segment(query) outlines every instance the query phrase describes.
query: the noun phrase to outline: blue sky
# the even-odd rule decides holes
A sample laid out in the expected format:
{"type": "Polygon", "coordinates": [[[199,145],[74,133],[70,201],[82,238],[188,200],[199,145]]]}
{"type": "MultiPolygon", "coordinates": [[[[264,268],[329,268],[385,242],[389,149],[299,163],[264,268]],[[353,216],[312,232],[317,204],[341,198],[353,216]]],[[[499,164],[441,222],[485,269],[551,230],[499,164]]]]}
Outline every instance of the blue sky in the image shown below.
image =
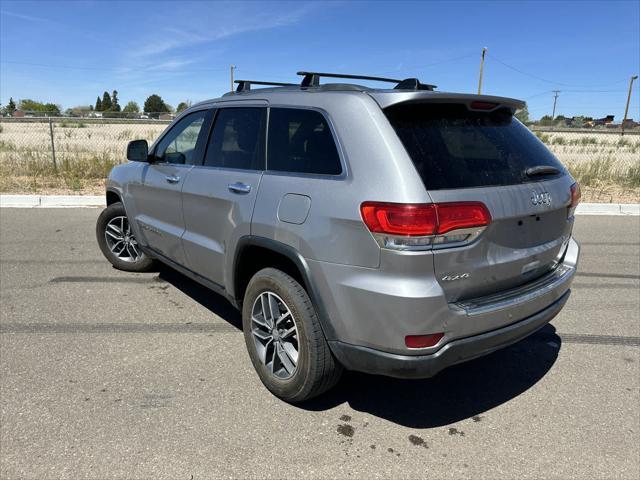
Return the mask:
{"type": "MultiPolygon", "coordinates": [[[[236,77],[297,82],[296,71],[307,69],[404,77],[417,76],[425,82],[437,84],[440,90],[476,92],[481,48],[487,46],[483,92],[526,99],[532,118],[552,112],[552,90],[560,90],[556,114],[622,117],[630,75],[640,71],[640,1],[525,2],[514,1],[430,2],[341,1],[319,2],[198,2],[0,1],[0,102],[5,105],[9,96],[58,103],[65,108],[94,102],[97,94],[118,89],[121,106],[133,99],[141,105],[149,94],[157,93],[175,107],[181,100],[197,101],[218,96],[228,90],[230,64],[238,65],[236,77]]],[[[630,116],[639,117],[639,89],[636,81],[630,116]]]]}

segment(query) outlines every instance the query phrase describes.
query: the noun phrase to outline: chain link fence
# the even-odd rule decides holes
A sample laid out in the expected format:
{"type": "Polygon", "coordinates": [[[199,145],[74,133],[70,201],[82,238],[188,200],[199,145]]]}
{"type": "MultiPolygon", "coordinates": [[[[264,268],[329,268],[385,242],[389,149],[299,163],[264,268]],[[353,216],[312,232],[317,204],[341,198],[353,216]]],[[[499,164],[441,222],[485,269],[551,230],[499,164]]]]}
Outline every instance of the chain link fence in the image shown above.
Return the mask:
{"type": "Polygon", "coordinates": [[[637,198],[640,187],[640,129],[625,130],[622,136],[619,129],[598,128],[585,129],[530,127],[535,134],[571,172],[574,177],[579,180],[582,186],[603,190],[610,189],[614,187],[621,191],[626,191],[637,198]]]}
{"type": "MultiPolygon", "coordinates": [[[[22,118],[0,118],[0,191],[11,192],[53,189],[85,191],[89,189],[101,190],[101,183],[112,167],[124,161],[127,143],[134,139],[145,139],[151,144],[172,120],[164,114],[148,114],[148,118],[125,118],[131,114],[123,114],[120,118],[70,117],[43,117],[27,111],[22,118]]],[[[613,189],[637,200],[640,189],[640,128],[628,129],[622,137],[619,129],[600,127],[585,129],[530,126],[532,130],[568,168],[584,187],[604,192],[613,189]]]]}
{"type": "Polygon", "coordinates": [[[99,186],[112,167],[124,161],[128,142],[135,139],[145,139],[151,144],[171,122],[171,118],[159,119],[163,114],[149,114],[149,118],[122,118],[68,117],[42,117],[35,113],[26,112],[23,118],[0,118],[0,191],[31,191],[44,188],[80,190],[92,189],[92,185],[99,186]]]}

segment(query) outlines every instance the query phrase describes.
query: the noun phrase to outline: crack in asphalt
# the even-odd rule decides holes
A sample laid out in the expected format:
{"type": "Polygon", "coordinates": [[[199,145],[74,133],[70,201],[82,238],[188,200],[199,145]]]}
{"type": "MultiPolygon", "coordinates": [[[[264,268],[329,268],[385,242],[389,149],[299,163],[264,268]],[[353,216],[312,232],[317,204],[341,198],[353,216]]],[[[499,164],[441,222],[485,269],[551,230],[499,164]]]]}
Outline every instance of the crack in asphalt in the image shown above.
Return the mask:
{"type": "Polygon", "coordinates": [[[63,333],[61,334],[86,333],[92,334],[147,333],[227,333],[240,332],[237,328],[229,324],[217,323],[170,323],[162,324],[140,323],[99,323],[95,324],[73,323],[2,323],[0,327],[0,333],[53,334],[63,333]]]}
{"type": "MultiPolygon", "coordinates": [[[[240,332],[240,330],[232,325],[220,323],[167,323],[163,324],[143,323],[99,323],[95,324],[77,323],[1,323],[0,328],[0,333],[4,334],[13,333],[38,334],[69,333],[117,334],[122,333],[229,333],[240,332]]],[[[593,344],[613,346],[640,346],[640,337],[636,336],[593,335],[587,334],[556,333],[552,334],[538,332],[523,340],[544,342],[554,340],[558,335],[563,343],[578,344],[593,344]]]]}
{"type": "Polygon", "coordinates": [[[94,276],[64,276],[60,277],[51,278],[48,283],[151,283],[164,282],[163,280],[159,280],[157,276],[151,277],[116,277],[94,276]]]}

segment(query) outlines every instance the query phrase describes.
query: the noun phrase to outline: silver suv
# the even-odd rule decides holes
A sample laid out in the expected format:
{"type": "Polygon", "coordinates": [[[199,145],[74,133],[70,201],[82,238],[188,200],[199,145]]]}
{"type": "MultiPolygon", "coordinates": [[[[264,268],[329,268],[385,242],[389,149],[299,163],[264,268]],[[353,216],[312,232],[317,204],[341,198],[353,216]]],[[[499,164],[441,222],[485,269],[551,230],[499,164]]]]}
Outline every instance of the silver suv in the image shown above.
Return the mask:
{"type": "Polygon", "coordinates": [[[290,403],[306,400],[335,386],[343,369],[407,378],[427,378],[447,367],[494,351],[524,338],[550,321],[567,303],[580,249],[571,236],[580,188],[561,164],[512,114],[525,103],[510,98],[439,92],[415,79],[401,80],[302,71],[302,84],[274,84],[252,91],[250,81],[238,81],[238,91],[193,106],[176,118],[150,148],[144,140],[131,141],[126,155],[131,162],[113,168],[107,182],[107,206],[97,222],[97,239],[103,253],[116,268],[136,272],[148,270],[159,260],[222,295],[242,311],[244,336],[249,355],[262,382],[271,392],[290,403]],[[396,82],[395,89],[375,89],[346,83],[320,83],[321,76],[396,82]]]}

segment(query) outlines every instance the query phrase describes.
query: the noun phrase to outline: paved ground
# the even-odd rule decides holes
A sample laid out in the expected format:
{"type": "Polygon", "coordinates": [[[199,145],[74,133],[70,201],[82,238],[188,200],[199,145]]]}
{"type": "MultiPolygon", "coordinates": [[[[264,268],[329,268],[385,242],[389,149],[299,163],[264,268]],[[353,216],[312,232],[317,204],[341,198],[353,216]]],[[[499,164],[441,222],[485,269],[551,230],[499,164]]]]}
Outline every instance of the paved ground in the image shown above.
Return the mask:
{"type": "Polygon", "coordinates": [[[581,267],[570,303],[550,327],[511,348],[451,369],[428,381],[400,381],[349,373],[334,392],[303,407],[289,406],[268,394],[250,367],[239,326],[239,317],[223,300],[169,269],[143,276],[115,271],[103,260],[94,240],[95,209],[27,210],[1,209],[0,214],[0,478],[95,478],[320,477],[362,478],[377,477],[640,478],[640,217],[579,217],[575,233],[583,246],[581,267]]]}

